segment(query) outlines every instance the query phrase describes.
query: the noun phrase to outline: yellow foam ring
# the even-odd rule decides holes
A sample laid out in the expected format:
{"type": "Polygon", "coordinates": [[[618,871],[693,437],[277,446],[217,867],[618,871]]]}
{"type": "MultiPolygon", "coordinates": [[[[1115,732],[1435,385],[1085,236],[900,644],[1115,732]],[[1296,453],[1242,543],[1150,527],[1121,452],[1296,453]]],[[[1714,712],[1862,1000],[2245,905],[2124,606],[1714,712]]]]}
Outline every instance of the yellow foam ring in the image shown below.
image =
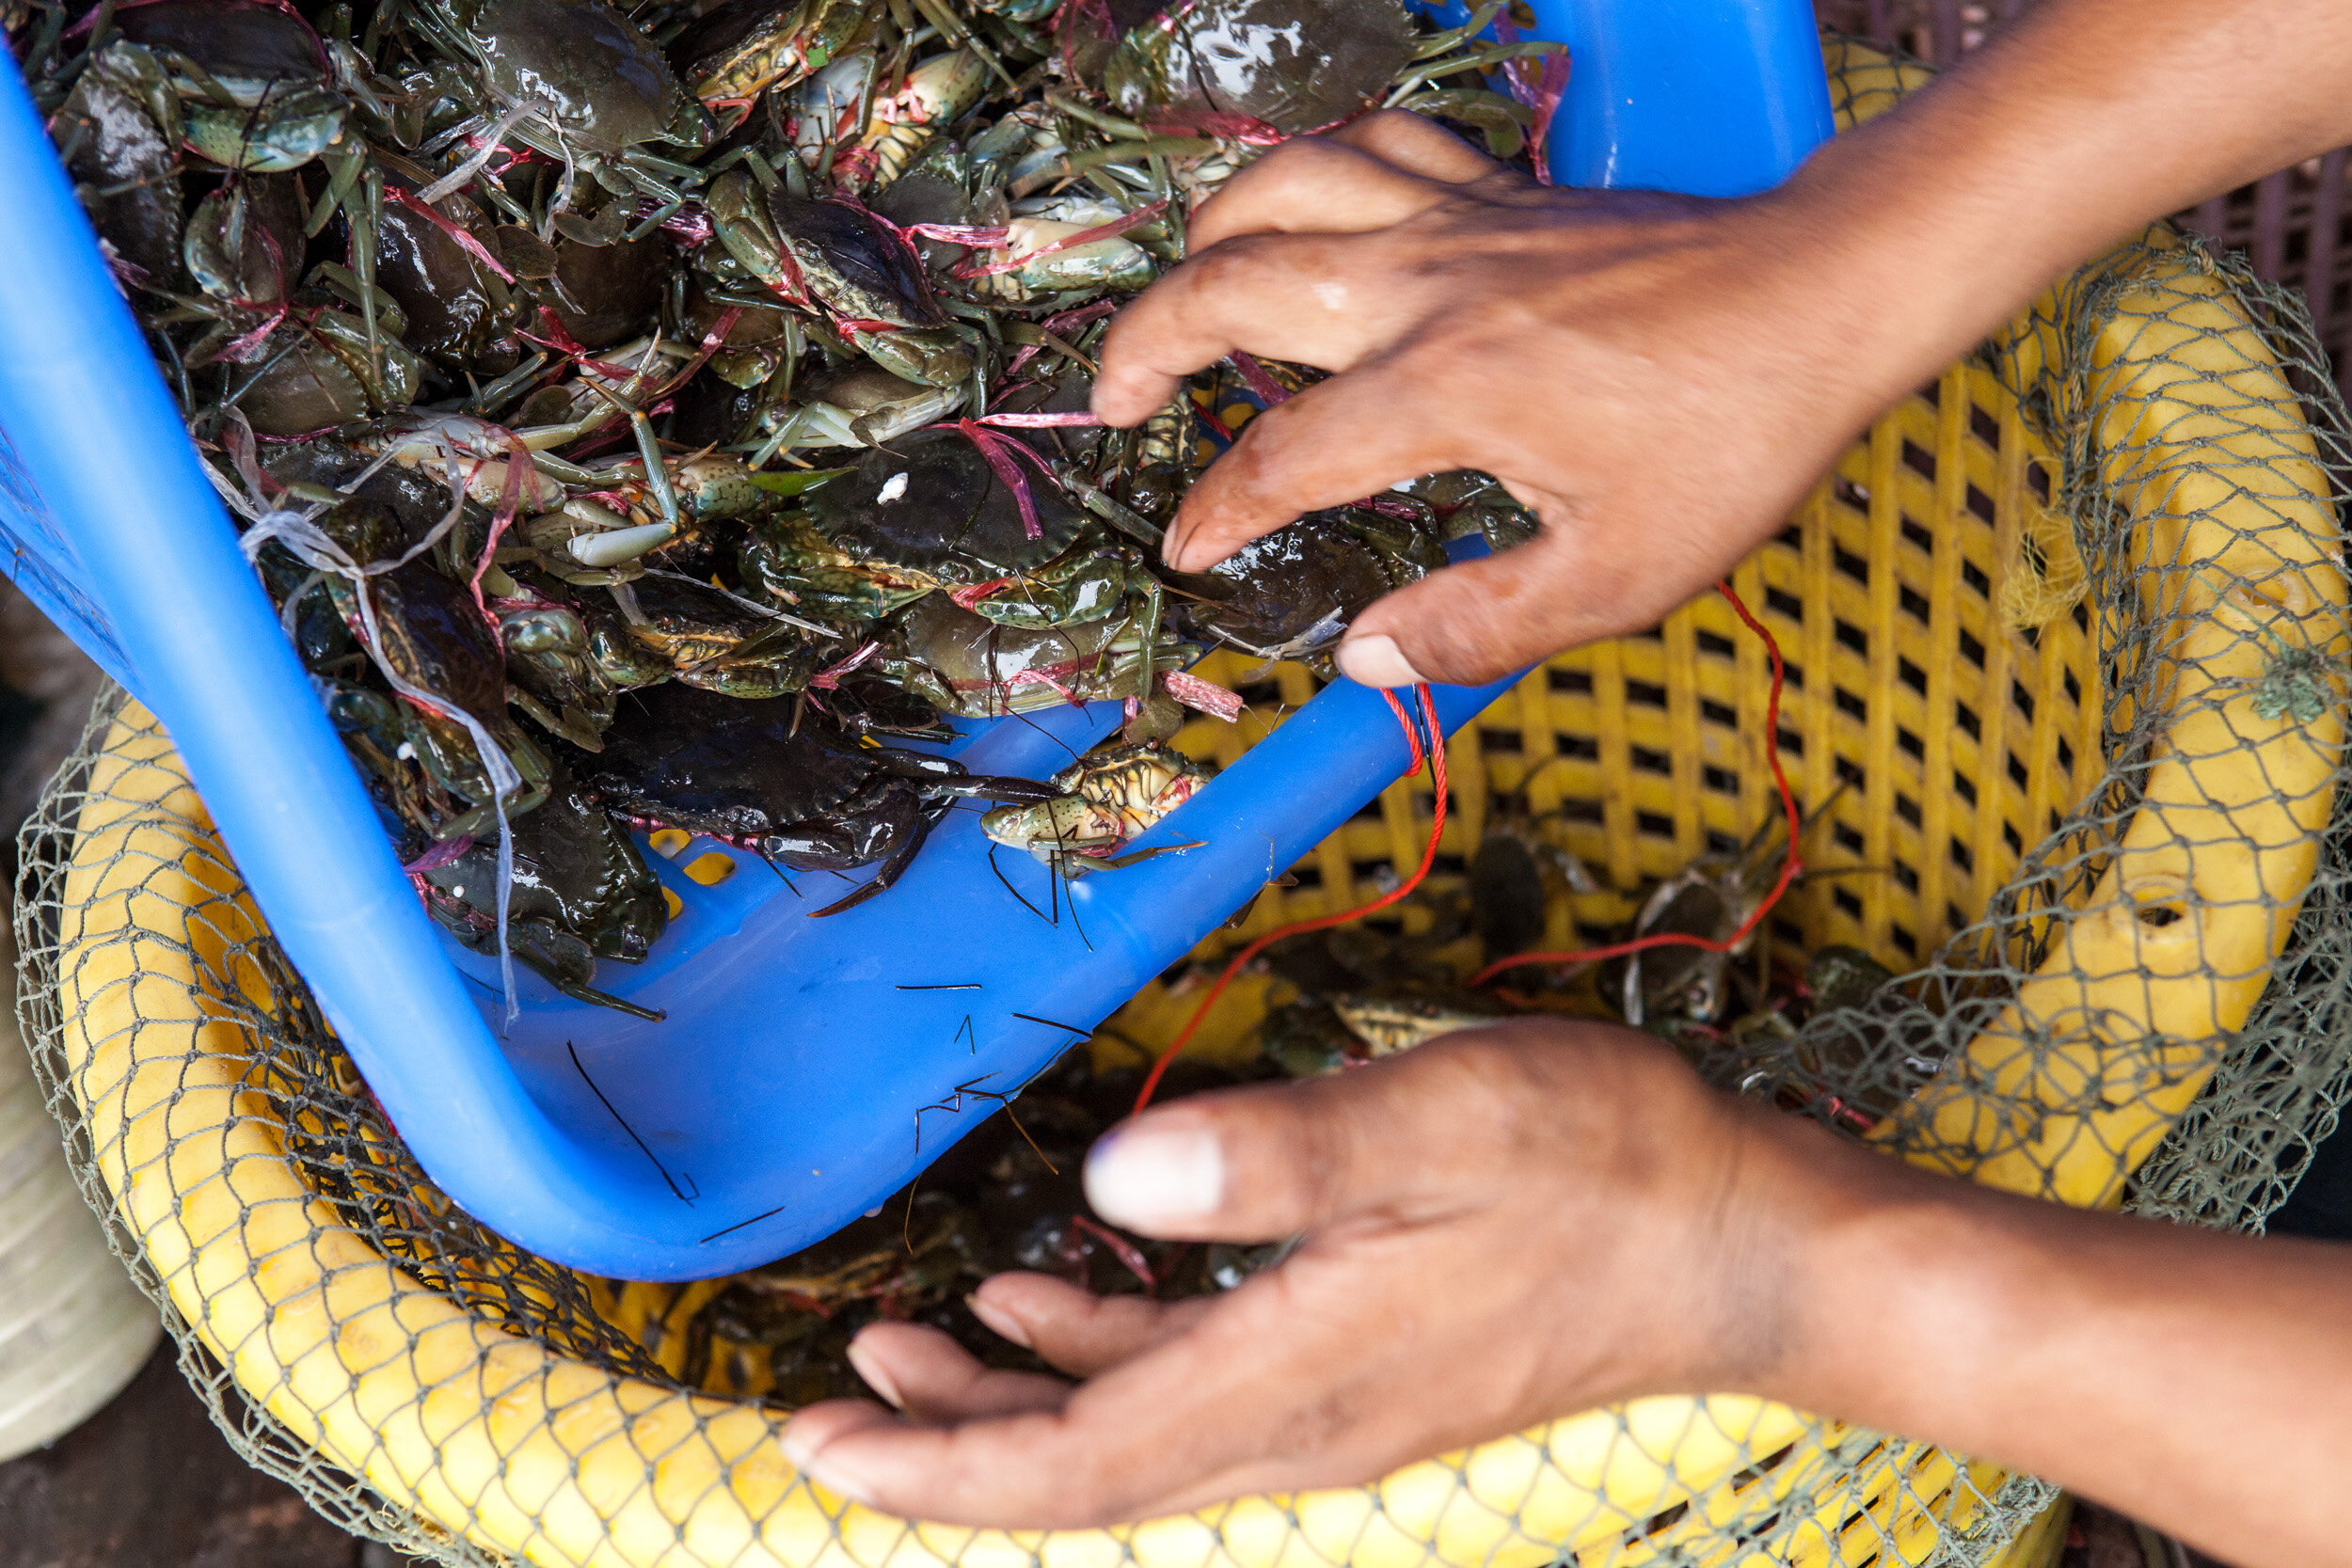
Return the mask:
{"type": "Polygon", "coordinates": [[[682,899],[674,890],[665,885],[660,889],[669,918],[675,920],[681,914],[685,907],[682,899]]]}
{"type": "Polygon", "coordinates": [[[1218,418],[1230,430],[1237,431],[1250,420],[1260,411],[1255,404],[1244,402],[1236,402],[1227,405],[1219,411],[1218,418]]]}
{"type": "MultiPolygon", "coordinates": [[[[1799,793],[1818,806],[1850,762],[1867,781],[1837,797],[1811,860],[1912,872],[1804,885],[1776,913],[1776,938],[1800,948],[1851,942],[1898,965],[1981,913],[2051,821],[2104,772],[2102,652],[2085,616],[2060,612],[2030,643],[2001,629],[1994,583],[2027,525],[2027,467],[2053,462],[2010,388],[2055,385],[2123,516],[2119,538],[2171,679],[2141,806],[2096,882],[2042,919],[2042,966],[1953,1066],[1874,1134],[1909,1160],[2074,1205],[2108,1204],[2213,1070],[2209,1046],[2246,1021],[2296,913],[2331,807],[2340,714],[2301,724],[2252,712],[2268,648],[2343,656],[2341,545],[2316,446],[2269,344],[2198,250],[2163,234],[2062,284],[2016,325],[1996,365],[1964,364],[1883,417],[1733,581],[1808,676],[1783,712],[1799,793]],[[1865,652],[1839,640],[1839,626],[1870,628],[1865,652]]],[[[58,962],[66,1078],[117,1211],[196,1334],[295,1439],[436,1526],[548,1568],[1541,1568],[1549,1563],[1913,1564],[1987,1517],[2005,1473],[1743,1396],[1661,1397],[1581,1414],[1399,1471],[1372,1486],[1240,1501],[1120,1529],[1030,1533],[943,1528],[889,1518],[813,1488],[783,1462],[755,1357],[713,1361],[714,1398],[611,1375],[480,1320],[373,1249],[301,1182],[278,1110],[250,1076],[258,1043],[239,1021],[271,1006],[277,979],[234,948],[264,933],[156,721],[135,705],[120,714],[94,767],[65,880],[58,962]]],[[[1659,634],[1580,650],[1530,673],[1449,747],[1460,800],[1442,849],[1465,857],[1497,812],[1555,813],[1543,832],[1614,887],[1673,873],[1720,832],[1742,837],[1774,808],[1762,770],[1764,655],[1711,597],[1677,611],[1659,634]]],[[[1354,905],[1419,855],[1429,801],[1399,785],[1200,949],[1212,958],[1280,922],[1354,905]]],[[[683,1286],[595,1285],[596,1308],[675,1372],[686,1368],[686,1326],[721,1282],[683,1286]]],[[[1917,83],[1913,69],[1833,42],[1841,116],[1865,119],[1917,83]]],[[[1154,983],[1095,1037],[1104,1063],[1161,1045],[1190,999],[1154,983]]],[[[1283,716],[1269,703],[1230,726],[1193,726],[1176,743],[1222,766],[1283,716]]],[[[1991,1560],[2001,1568],[2042,1568],[2064,1535],[2058,1506],[1991,1560]]],[[[1229,1046],[1283,990],[1254,974],[1211,1022],[1229,1046]]],[[[1306,698],[1303,672],[1274,673],[1284,707],[1306,698]]]]}
{"type": "Polygon", "coordinates": [[[725,880],[735,873],[738,863],[734,858],[722,851],[712,850],[702,854],[684,867],[685,874],[700,885],[714,886],[725,880]]]}
{"type": "Polygon", "coordinates": [[[649,844],[656,853],[666,859],[674,859],[693,842],[693,835],[682,830],[671,827],[654,831],[649,836],[649,844]]]}

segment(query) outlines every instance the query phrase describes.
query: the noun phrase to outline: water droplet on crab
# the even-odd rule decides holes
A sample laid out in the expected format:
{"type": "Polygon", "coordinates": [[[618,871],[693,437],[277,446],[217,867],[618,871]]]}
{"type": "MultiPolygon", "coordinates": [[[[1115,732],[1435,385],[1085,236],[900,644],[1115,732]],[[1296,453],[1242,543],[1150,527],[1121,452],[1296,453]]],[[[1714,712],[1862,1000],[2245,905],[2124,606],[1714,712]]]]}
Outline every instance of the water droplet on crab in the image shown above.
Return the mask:
{"type": "Polygon", "coordinates": [[[902,499],[908,490],[909,473],[902,471],[890,477],[879,489],[876,499],[879,504],[886,504],[902,499]]]}

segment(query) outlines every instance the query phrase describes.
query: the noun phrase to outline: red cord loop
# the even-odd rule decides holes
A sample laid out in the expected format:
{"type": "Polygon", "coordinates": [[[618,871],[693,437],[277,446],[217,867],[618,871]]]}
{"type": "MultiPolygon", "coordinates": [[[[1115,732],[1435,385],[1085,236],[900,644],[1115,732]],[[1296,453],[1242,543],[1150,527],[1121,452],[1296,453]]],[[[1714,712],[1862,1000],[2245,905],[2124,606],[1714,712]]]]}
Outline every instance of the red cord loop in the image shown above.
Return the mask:
{"type": "Polygon", "coordinates": [[[1424,749],[1422,729],[1391,690],[1380,692],[1405,732],[1410,754],[1407,775],[1419,772],[1426,760],[1431,769],[1435,793],[1433,828],[1418,868],[1393,890],[1359,908],[1280,926],[1249,942],[1232,958],[1188,1022],[1153,1065],[1140,1088],[1134,1110],[1139,1114],[1149,1103],[1169,1064],[1180,1054],[1239,971],[1272,943],[1288,936],[1341,925],[1391,905],[1408,895],[1427,876],[1436,857],[1447,813],[1448,773],[1441,728],[1430,687],[1423,683],[1413,688],[1430,744],[1424,749]]]}
{"type": "MultiPolygon", "coordinates": [[[[1380,692],[1405,733],[1410,755],[1409,775],[1429,765],[1436,795],[1431,832],[1418,869],[1396,888],[1374,901],[1342,912],[1284,925],[1255,939],[1232,958],[1187,1023],[1152,1067],[1135,1102],[1136,1114],[1147,1107],[1171,1061],[1181,1053],[1239,971],[1272,943],[1290,936],[1343,924],[1385,908],[1406,896],[1425,878],[1434,863],[1446,818],[1449,785],[1446,753],[1431,689],[1425,683],[1415,687],[1421,723],[1391,689],[1380,692]]],[[[1779,720],[1786,668],[1777,642],[1724,580],[1716,585],[1744,625],[1763,641],[1772,670],[1765,737],[1766,755],[1787,820],[1788,849],[1774,887],[1730,937],[1718,941],[1679,933],[1665,933],[1574,952],[1520,954],[1487,965],[1470,982],[1481,986],[1505,969],[1531,964],[1590,963],[1661,946],[1685,945],[1720,953],[1732,952],[1749,938],[1802,872],[1797,842],[1803,820],[1779,755],[1779,720]]]]}
{"type": "Polygon", "coordinates": [[[1803,870],[1797,845],[1802,818],[1779,755],[1779,714],[1786,669],[1776,641],[1724,580],[1716,586],[1740,619],[1764,643],[1772,670],[1765,737],[1766,755],[1786,816],[1789,847],[1778,878],[1770,893],[1731,936],[1719,942],[1683,933],[1662,933],[1599,947],[1567,952],[1519,954],[1489,964],[1471,978],[1471,986],[1482,986],[1505,969],[1532,964],[1577,964],[1596,962],[1663,946],[1689,946],[1721,954],[1735,951],[1756,928],[1803,870]]]}

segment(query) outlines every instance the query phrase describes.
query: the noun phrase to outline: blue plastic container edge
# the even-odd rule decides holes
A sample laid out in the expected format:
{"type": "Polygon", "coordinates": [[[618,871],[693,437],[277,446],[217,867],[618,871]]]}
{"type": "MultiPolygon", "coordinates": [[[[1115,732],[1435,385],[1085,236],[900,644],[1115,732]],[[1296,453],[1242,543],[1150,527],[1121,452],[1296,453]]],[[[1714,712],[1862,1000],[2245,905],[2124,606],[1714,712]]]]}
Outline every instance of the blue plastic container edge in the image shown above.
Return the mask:
{"type": "Polygon", "coordinates": [[[560,1159],[562,1140],[513,1077],[395,862],[364,790],[233,536],[141,333],[112,278],[12,59],[0,69],[0,167],[9,170],[0,212],[0,256],[79,258],[81,266],[11,267],[0,326],[0,428],[51,515],[72,519],[75,556],[120,653],[113,661],[169,730],[269,924],[421,1163],[441,1173],[459,1203],[544,1215],[524,1243],[557,1256],[580,1250],[563,1217],[600,1215],[596,1230],[647,1199],[611,1172],[560,1159]],[[438,1081],[451,1098],[429,1116],[412,1085],[438,1081]],[[384,1071],[394,1050],[411,1058],[406,1071],[384,1071]]]}
{"type": "MultiPolygon", "coordinates": [[[[660,1158],[588,1159],[574,1127],[553,1122],[523,1085],[392,862],[368,801],[232,536],[11,66],[0,93],[0,157],[13,199],[0,206],[0,255],[80,257],[82,265],[17,277],[0,326],[0,427],[14,443],[34,513],[18,531],[20,577],[165,720],[276,932],[420,1160],[456,1201],[524,1247],[597,1274],[652,1279],[708,1276],[763,1261],[834,1227],[891,1191],[836,1191],[699,1235],[660,1158]],[[75,521],[71,546],[48,511],[75,521]]],[[[1537,31],[1577,49],[1552,165],[1565,181],[1739,194],[1783,179],[1830,126],[1811,13],[1792,0],[1676,0],[1652,4],[1539,3],[1537,31]]],[[[1027,958],[1083,966],[1070,1022],[1089,1025],[1185,951],[1257,882],[1304,853],[1404,768],[1406,746],[1387,705],[1375,694],[1343,681],[1311,703],[1146,842],[1205,839],[1198,848],[1072,886],[1069,904],[1093,927],[1083,946],[1057,927],[1027,958]],[[1276,832],[1263,832],[1267,801],[1290,803],[1276,832]]],[[[1059,1052],[1052,1028],[991,1051],[994,1083],[1021,1082],[1059,1052]]],[[[816,1115],[808,1149],[901,1140],[904,1130],[826,1124],[816,1115]]],[[[1446,729],[1469,721],[1502,687],[1438,692],[1446,729]]],[[[1005,953],[1028,939],[1000,928],[974,950],[1005,953]]],[[[0,504],[19,501],[0,464],[0,504]]]]}

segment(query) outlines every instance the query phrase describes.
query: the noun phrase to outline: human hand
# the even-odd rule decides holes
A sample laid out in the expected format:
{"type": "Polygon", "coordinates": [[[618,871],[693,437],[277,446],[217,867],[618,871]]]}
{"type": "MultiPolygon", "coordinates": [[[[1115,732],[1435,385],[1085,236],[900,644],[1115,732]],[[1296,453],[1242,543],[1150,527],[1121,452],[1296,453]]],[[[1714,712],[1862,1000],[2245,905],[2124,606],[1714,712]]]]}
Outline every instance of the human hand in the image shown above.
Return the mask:
{"type": "Polygon", "coordinates": [[[1189,223],[1190,259],[1120,314],[1105,341],[1093,407],[1111,425],[1136,424],[1174,396],[1181,378],[1238,349],[1338,372],[1258,418],[1192,488],[1163,548],[1172,567],[1198,572],[1309,510],[1340,504],[1428,472],[1470,467],[1493,472],[1542,519],[1540,536],[1505,558],[1456,566],[1387,597],[1359,617],[1337,654],[1344,673],[1370,685],[1489,680],[1567,646],[1647,626],[1722,575],[1772,531],[1867,419],[1943,360],[1924,279],[1902,324],[1869,319],[1867,248],[1809,188],[1734,201],[1548,188],[1490,160],[1418,115],[1395,110],[1281,146],[1237,175],[1189,223]]]}
{"type": "Polygon", "coordinates": [[[998,1275],[972,1299],[980,1320],[1084,1382],[987,1369],[939,1330],[895,1323],[869,1325],[850,1352],[858,1370],[906,1416],[860,1401],[806,1408],[787,1430],[786,1453],[821,1483],[891,1512],[943,1522],[1009,1527],[1085,1526],[1163,1514],[1236,1495],[1359,1482],[1411,1461],[1625,1396],[1751,1384],[1779,1352],[1785,1262],[1811,1179],[1789,1142],[1838,1150],[1818,1131],[1705,1088],[1670,1050],[1614,1025],[1525,1022],[1466,1033],[1330,1079],[1204,1094],[1150,1112],[1106,1135],[1087,1164],[1089,1198],[1106,1219],[1154,1237],[1265,1241],[1305,1233],[1288,1259],[1222,1296],[1165,1304],[1130,1296],[1098,1298],[1048,1275],[998,1275]]]}

